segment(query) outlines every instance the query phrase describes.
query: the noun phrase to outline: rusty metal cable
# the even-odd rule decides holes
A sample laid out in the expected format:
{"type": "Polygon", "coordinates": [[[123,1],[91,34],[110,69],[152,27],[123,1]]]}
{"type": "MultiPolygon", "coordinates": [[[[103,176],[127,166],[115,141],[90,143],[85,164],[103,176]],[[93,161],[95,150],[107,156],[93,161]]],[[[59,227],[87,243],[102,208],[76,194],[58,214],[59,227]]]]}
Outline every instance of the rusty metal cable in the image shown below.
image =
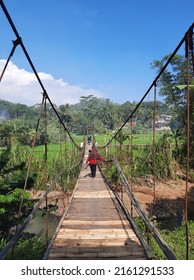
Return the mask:
{"type": "Polygon", "coordinates": [[[45,154],[45,164],[47,168],[48,149],[47,136],[47,105],[46,100],[47,102],[47,98],[45,95],[44,106],[44,130],[45,128],[44,135],[45,133],[44,138],[45,154]]]}
{"type": "Polygon", "coordinates": [[[193,42],[194,38],[192,37],[194,37],[193,30],[194,27],[192,25],[189,29],[188,34],[187,32],[185,41],[186,49],[185,47],[186,54],[186,58],[189,54],[189,50],[191,52],[191,56],[192,64],[193,76],[194,74],[194,49],[193,42]]]}
{"type": "MultiPolygon", "coordinates": [[[[132,180],[134,170],[133,165],[133,137],[132,139],[133,133],[133,129],[132,131],[133,123],[133,117],[131,117],[130,124],[131,127],[130,132],[130,137],[131,135],[130,140],[130,174],[131,172],[130,179],[130,183],[131,191],[133,194],[133,178],[132,180]]],[[[133,204],[131,200],[131,207],[130,209],[132,218],[134,214],[133,211],[134,213],[133,208],[133,204]]]]}
{"type": "MultiPolygon", "coordinates": [[[[48,161],[47,163],[48,156],[47,139],[47,98],[45,95],[44,102],[44,134],[44,140],[45,154],[44,152],[45,160],[45,184],[49,183],[48,182],[48,161]]],[[[47,246],[48,246],[48,241],[49,243],[48,238],[48,196],[46,196],[45,205],[46,210],[46,214],[45,219],[46,219],[45,228],[45,237],[47,246]]]]}
{"type": "Polygon", "coordinates": [[[190,91],[189,86],[190,82],[189,75],[189,43],[188,45],[189,37],[189,33],[185,39],[185,48],[186,64],[187,82],[186,94],[187,102],[187,128],[186,132],[187,140],[187,151],[186,170],[186,178],[185,197],[185,227],[186,233],[185,231],[186,237],[186,258],[188,261],[189,257],[189,243],[188,220],[188,181],[189,175],[190,157],[190,91]]]}
{"type": "Polygon", "coordinates": [[[63,180],[63,172],[62,168],[63,154],[62,139],[62,128],[60,124],[60,178],[61,192],[61,196],[64,210],[65,208],[65,197],[64,193],[63,180]]]}
{"type": "Polygon", "coordinates": [[[62,151],[63,153],[62,144],[62,134],[61,123],[60,125],[60,139],[59,137],[60,145],[60,153],[59,151],[60,155],[60,165],[59,170],[60,168],[61,182],[61,186],[62,184],[62,151]]]}
{"type": "Polygon", "coordinates": [[[150,208],[148,220],[150,220],[153,215],[153,211],[154,205],[156,198],[156,173],[155,156],[156,156],[155,151],[156,153],[155,144],[155,132],[156,114],[156,85],[155,83],[154,90],[154,104],[153,119],[152,136],[152,171],[153,179],[152,177],[153,185],[153,200],[150,208]]]}
{"type": "Polygon", "coordinates": [[[47,194],[45,200],[46,214],[46,219],[45,232],[46,246],[48,247],[49,242],[48,237],[48,198],[47,194]]]}
{"type": "Polygon", "coordinates": [[[32,145],[32,149],[31,153],[29,157],[28,163],[26,176],[23,190],[22,194],[21,201],[19,209],[19,217],[21,214],[21,210],[23,205],[24,195],[24,194],[26,190],[29,174],[31,166],[31,164],[34,152],[35,145],[37,137],[38,130],[41,116],[43,106],[45,98],[45,95],[43,94],[41,106],[40,106],[38,119],[37,123],[34,137],[32,145]]]}

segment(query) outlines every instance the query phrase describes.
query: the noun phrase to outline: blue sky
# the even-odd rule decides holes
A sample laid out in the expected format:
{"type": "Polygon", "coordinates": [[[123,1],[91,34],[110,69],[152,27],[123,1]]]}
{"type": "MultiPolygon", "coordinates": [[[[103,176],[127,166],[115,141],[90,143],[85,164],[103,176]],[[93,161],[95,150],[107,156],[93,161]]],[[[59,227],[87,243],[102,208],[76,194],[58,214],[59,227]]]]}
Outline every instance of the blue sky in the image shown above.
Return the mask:
{"type": "MultiPolygon", "coordinates": [[[[31,1],[21,0],[3,0],[5,5],[19,33],[37,71],[52,101],[56,104],[75,103],[79,102],[80,96],[92,94],[98,97],[107,98],[114,102],[121,104],[127,101],[139,101],[149,87],[156,76],[155,70],[151,69],[150,65],[153,60],[160,59],[174,50],[194,20],[194,0],[188,0],[159,0],[135,0],[35,0],[31,1]]],[[[41,101],[41,89],[35,79],[20,46],[18,46],[0,86],[0,99],[31,105],[41,101]]],[[[1,70],[10,52],[15,36],[1,8],[0,9],[0,70],[1,70]]]]}

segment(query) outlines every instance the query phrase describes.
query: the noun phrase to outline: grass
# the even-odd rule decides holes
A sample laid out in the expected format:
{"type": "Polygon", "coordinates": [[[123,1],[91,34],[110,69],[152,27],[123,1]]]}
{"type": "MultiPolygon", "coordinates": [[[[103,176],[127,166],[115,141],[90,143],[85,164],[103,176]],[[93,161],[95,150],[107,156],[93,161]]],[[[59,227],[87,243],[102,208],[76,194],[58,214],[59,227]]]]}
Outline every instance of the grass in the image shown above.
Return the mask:
{"type": "MultiPolygon", "coordinates": [[[[173,253],[175,256],[177,260],[186,260],[186,230],[184,222],[181,226],[173,230],[166,229],[162,230],[160,230],[160,234],[165,241],[168,247],[173,253]]],[[[188,259],[190,260],[194,260],[194,221],[189,221],[188,226],[188,243],[189,247],[188,254],[188,259]]],[[[165,260],[166,258],[164,254],[160,248],[158,244],[150,234],[149,239],[149,246],[154,254],[156,259],[159,260],[165,260]]],[[[147,239],[148,233],[145,226],[144,222],[140,219],[136,217],[136,225],[137,223],[139,229],[143,235],[145,239],[146,241],[147,239]]]]}
{"type": "MultiPolygon", "coordinates": [[[[133,134],[132,143],[135,145],[151,145],[152,143],[152,133],[142,133],[140,134],[133,134]]],[[[112,135],[99,135],[99,134],[95,136],[95,139],[98,144],[99,145],[103,145],[108,142],[108,141],[112,139],[112,135]]],[[[83,136],[81,135],[75,135],[77,136],[73,136],[74,141],[79,145],[83,140],[83,136]]],[[[155,135],[155,140],[157,141],[161,136],[162,135],[161,132],[156,132],[155,135]]],[[[124,141],[124,144],[129,144],[129,139],[124,141]]],[[[116,142],[113,139],[112,144],[116,142]]],[[[118,140],[117,143],[119,143],[118,140]]]]}
{"type": "MultiPolygon", "coordinates": [[[[162,236],[168,245],[169,247],[173,252],[178,260],[186,260],[186,230],[184,225],[181,225],[183,226],[177,228],[173,231],[167,230],[163,230],[160,232],[162,236]]],[[[194,223],[192,220],[188,225],[189,238],[188,242],[189,246],[188,259],[190,260],[194,260],[194,223]]],[[[156,255],[160,260],[161,256],[157,248],[155,247],[154,247],[156,255]]]]}
{"type": "MultiPolygon", "coordinates": [[[[48,158],[53,159],[60,156],[60,144],[55,143],[51,143],[47,145],[48,158]]],[[[43,145],[39,146],[35,146],[34,155],[38,157],[44,156],[45,152],[45,146],[43,145]]],[[[64,154],[66,148],[66,152],[69,153],[72,149],[72,144],[68,142],[67,142],[65,147],[64,143],[61,148],[62,148],[62,153],[64,154]]]]}

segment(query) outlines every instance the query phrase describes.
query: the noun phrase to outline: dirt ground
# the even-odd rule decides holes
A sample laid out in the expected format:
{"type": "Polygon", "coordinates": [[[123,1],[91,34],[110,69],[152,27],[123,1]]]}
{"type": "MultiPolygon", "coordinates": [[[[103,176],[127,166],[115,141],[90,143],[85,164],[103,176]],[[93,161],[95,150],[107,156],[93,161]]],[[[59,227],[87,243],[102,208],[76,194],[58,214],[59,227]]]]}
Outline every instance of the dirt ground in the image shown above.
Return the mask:
{"type": "Polygon", "coordinates": [[[188,188],[186,193],[186,181],[181,179],[175,180],[171,180],[164,182],[158,180],[154,183],[152,179],[148,177],[144,177],[139,179],[135,181],[137,182],[132,183],[132,190],[136,198],[140,204],[143,209],[148,212],[152,211],[152,214],[158,218],[165,218],[182,215],[182,217],[185,212],[186,194],[187,192],[188,210],[188,216],[194,217],[194,183],[188,183],[188,188]]]}

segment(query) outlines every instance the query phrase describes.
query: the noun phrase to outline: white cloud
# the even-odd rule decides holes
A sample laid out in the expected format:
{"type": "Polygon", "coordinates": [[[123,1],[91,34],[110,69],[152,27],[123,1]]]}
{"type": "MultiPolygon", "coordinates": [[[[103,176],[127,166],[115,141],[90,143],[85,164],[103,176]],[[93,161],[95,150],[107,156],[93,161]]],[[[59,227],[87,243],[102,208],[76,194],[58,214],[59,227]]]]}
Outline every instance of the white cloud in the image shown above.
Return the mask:
{"type": "MultiPolygon", "coordinates": [[[[14,64],[10,61],[7,67],[6,71],[0,84],[0,99],[6,100],[11,102],[24,104],[29,105],[33,105],[41,102],[42,98],[42,89],[34,73],[29,72],[24,69],[20,69],[14,64]]],[[[38,75],[49,97],[53,103],[59,106],[60,105],[68,103],[70,104],[74,104],[79,102],[81,96],[86,96],[91,94],[97,97],[104,97],[102,93],[94,89],[86,89],[79,86],[69,84],[61,79],[56,79],[50,74],[39,72],[38,75]]],[[[0,62],[0,73],[1,73],[6,62],[7,61],[2,59],[0,62]]]]}

